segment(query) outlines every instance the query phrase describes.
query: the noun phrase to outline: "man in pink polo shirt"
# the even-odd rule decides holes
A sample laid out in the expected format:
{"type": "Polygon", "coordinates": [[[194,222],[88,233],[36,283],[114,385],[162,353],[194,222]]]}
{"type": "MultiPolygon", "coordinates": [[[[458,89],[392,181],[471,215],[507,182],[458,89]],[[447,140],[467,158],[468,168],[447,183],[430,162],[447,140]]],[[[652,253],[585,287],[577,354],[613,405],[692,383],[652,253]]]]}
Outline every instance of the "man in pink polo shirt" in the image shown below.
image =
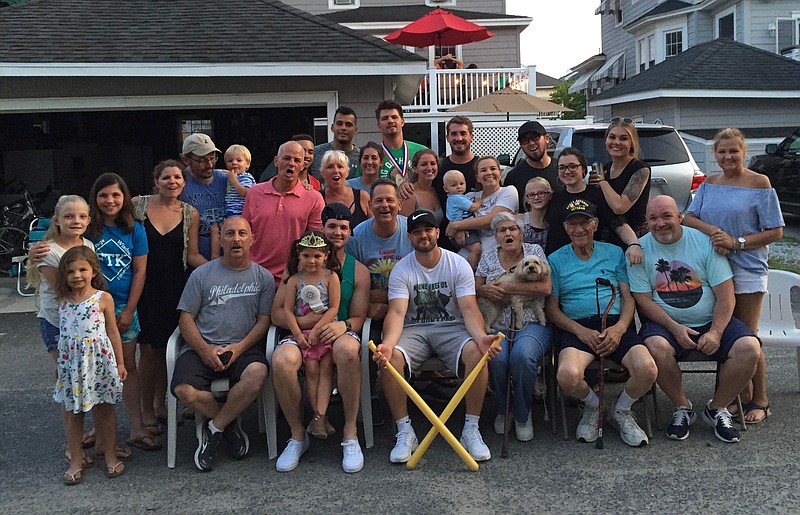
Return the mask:
{"type": "Polygon", "coordinates": [[[298,175],[303,170],[305,152],[302,146],[293,140],[281,145],[274,161],[278,170],[277,175],[271,180],[251,187],[246,197],[242,215],[251,224],[254,238],[251,253],[252,260],[269,270],[275,278],[276,286],[279,284],[287,263],[292,242],[297,239],[307,230],[321,230],[321,212],[325,205],[321,194],[314,190],[306,190],[299,180],[298,175]]]}

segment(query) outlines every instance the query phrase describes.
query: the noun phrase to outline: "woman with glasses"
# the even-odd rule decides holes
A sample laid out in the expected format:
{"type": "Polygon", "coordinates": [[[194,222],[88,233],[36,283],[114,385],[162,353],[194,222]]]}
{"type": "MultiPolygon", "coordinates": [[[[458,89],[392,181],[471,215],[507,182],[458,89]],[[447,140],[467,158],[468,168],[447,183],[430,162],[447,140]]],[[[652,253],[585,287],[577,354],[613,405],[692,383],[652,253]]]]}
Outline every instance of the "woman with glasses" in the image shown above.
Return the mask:
{"type": "MultiPolygon", "coordinates": [[[[727,256],[733,273],[735,301],[733,316],[746,324],[757,334],[763,296],[767,290],[768,268],[768,245],[782,238],[784,222],[777,195],[768,177],[746,168],[744,161],[747,147],[742,131],[727,127],[716,134],[713,147],[716,160],[723,173],[709,175],[707,180],[701,185],[683,220],[684,225],[700,230],[709,236],[717,253],[727,256]]],[[[766,371],[765,358],[762,351],[752,383],[753,392],[746,391],[742,394],[746,423],[760,423],[770,414],[766,386],[766,371]]]]}
{"type": "MultiPolygon", "coordinates": [[[[638,134],[633,119],[614,117],[605,133],[605,142],[606,150],[612,161],[604,165],[605,174],[601,175],[590,174],[590,184],[599,188],[602,192],[606,203],[613,213],[624,217],[637,236],[643,236],[648,230],[645,218],[645,213],[650,191],[650,178],[651,172],[647,164],[639,159],[640,153],[638,134]]],[[[612,234],[609,241],[619,245],[621,241],[612,234]]]]}
{"type": "Polygon", "coordinates": [[[548,225],[546,217],[547,209],[551,199],[552,193],[552,189],[550,184],[544,177],[534,177],[528,181],[525,187],[525,201],[524,199],[525,213],[516,216],[523,222],[523,243],[536,244],[545,249],[548,235],[548,225]]]}
{"type": "MultiPolygon", "coordinates": [[[[529,441],[534,437],[531,409],[538,364],[551,345],[553,335],[548,327],[538,324],[531,309],[525,309],[524,327],[515,332],[511,346],[507,339],[501,342],[502,351],[489,362],[490,383],[496,399],[498,414],[493,425],[497,434],[503,434],[506,409],[507,372],[510,366],[513,396],[510,408],[514,418],[516,436],[519,441],[529,441]]],[[[495,282],[497,278],[506,273],[526,256],[535,256],[546,261],[543,250],[539,245],[524,243],[522,237],[522,224],[516,216],[509,212],[501,212],[492,217],[491,226],[495,244],[484,247],[476,272],[476,293],[478,297],[483,297],[496,302],[515,294],[544,298],[550,293],[551,283],[549,275],[539,281],[519,283],[495,282]]],[[[507,307],[495,323],[495,329],[510,333],[511,321],[511,308],[507,307]]]]}
{"type": "Polygon", "coordinates": [[[560,152],[557,163],[558,180],[564,185],[564,190],[557,192],[552,195],[548,209],[547,219],[548,223],[548,234],[545,252],[548,256],[563,246],[570,243],[570,239],[562,223],[563,212],[567,205],[574,200],[579,199],[590,202],[598,207],[597,217],[599,221],[599,226],[594,234],[600,239],[606,230],[612,231],[621,245],[631,263],[637,263],[641,262],[642,255],[637,236],[625,220],[613,212],[606,203],[604,196],[599,189],[588,187],[584,181],[587,170],[587,164],[585,156],[577,149],[573,147],[567,147],[560,152]]]}

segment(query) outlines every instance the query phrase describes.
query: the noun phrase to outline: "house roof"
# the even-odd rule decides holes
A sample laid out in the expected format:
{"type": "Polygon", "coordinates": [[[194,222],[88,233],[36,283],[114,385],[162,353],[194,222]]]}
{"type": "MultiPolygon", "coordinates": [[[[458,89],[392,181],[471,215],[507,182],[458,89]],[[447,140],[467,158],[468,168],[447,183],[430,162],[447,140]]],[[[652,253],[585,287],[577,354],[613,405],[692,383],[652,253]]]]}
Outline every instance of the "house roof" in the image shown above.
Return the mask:
{"type": "Polygon", "coordinates": [[[323,17],[313,15],[276,0],[40,0],[4,8],[0,21],[0,63],[252,63],[325,63],[338,62],[361,63],[389,63],[425,61],[421,57],[382,40],[341,26],[323,17]],[[235,20],[235,24],[226,26],[223,20],[235,20]]]}
{"type": "MultiPolygon", "coordinates": [[[[375,23],[408,22],[414,21],[437,8],[421,4],[414,5],[393,5],[370,7],[362,7],[330,13],[321,16],[338,23],[375,23]]],[[[461,10],[446,8],[447,11],[467,20],[484,19],[499,19],[524,21],[529,19],[524,16],[461,10]]]]}
{"type": "Polygon", "coordinates": [[[746,97],[748,92],[791,92],[800,94],[800,62],[763,50],[728,39],[721,38],[697,45],[642,72],[601,93],[592,99],[593,105],[607,105],[611,100],[626,96],[639,100],[646,98],[676,96],[669,91],[702,91],[707,93],[725,91],[746,97]]]}
{"type": "Polygon", "coordinates": [[[693,4],[679,0],[667,0],[634,20],[630,23],[637,23],[646,20],[646,19],[676,11],[693,6],[693,4]]]}
{"type": "Polygon", "coordinates": [[[563,81],[561,80],[536,71],[536,84],[537,88],[540,87],[553,87],[561,83],[563,81]]]}

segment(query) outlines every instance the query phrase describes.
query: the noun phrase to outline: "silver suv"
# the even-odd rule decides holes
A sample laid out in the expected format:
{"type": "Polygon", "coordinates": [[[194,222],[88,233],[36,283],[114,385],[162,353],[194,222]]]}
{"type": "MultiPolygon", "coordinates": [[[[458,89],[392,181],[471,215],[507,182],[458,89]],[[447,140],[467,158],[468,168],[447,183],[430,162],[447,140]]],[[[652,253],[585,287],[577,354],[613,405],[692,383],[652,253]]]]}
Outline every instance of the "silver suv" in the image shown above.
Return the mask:
{"type": "MultiPolygon", "coordinates": [[[[675,129],[671,126],[636,123],[643,159],[651,168],[651,184],[650,197],[664,194],[673,196],[682,212],[687,209],[696,190],[706,177],[699,169],[685,143],[675,129]]],[[[604,135],[607,124],[589,124],[572,126],[546,126],[551,139],[547,152],[556,157],[564,147],[574,147],[583,152],[589,164],[597,161],[605,163],[610,160],[605,148],[604,135]]],[[[519,149],[511,162],[514,166],[526,156],[519,149]]]]}

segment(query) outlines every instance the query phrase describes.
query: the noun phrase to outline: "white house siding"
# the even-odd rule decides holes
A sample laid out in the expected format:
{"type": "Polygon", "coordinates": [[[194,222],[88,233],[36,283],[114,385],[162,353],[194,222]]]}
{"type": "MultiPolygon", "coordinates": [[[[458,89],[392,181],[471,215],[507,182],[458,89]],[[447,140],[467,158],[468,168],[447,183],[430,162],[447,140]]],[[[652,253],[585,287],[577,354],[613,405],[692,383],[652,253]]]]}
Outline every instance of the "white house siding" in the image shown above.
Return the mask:
{"type": "MultiPolygon", "coordinates": [[[[441,5],[445,9],[453,9],[491,13],[504,14],[504,4],[503,0],[456,0],[454,2],[441,5]]],[[[333,12],[341,9],[330,9],[328,0],[281,0],[285,3],[314,14],[319,14],[333,12]]],[[[424,0],[359,0],[360,7],[392,6],[401,5],[415,5],[424,4],[424,0]]]]}
{"type": "Polygon", "coordinates": [[[321,14],[326,12],[330,12],[328,0],[282,0],[284,3],[313,14],[321,14]]]}
{"type": "Polygon", "coordinates": [[[499,67],[514,68],[519,67],[521,62],[519,37],[522,27],[492,27],[491,31],[495,33],[494,37],[482,42],[462,46],[462,59],[465,63],[465,67],[472,63],[476,64],[480,68],[492,68],[499,67]]]}
{"type": "Polygon", "coordinates": [[[750,42],[747,44],[772,52],[776,52],[776,40],[775,35],[771,35],[769,31],[769,24],[776,24],[776,18],[790,18],[793,10],[795,13],[800,12],[800,3],[796,0],[774,0],[767,3],[755,2],[751,2],[750,7],[750,42]]]}

